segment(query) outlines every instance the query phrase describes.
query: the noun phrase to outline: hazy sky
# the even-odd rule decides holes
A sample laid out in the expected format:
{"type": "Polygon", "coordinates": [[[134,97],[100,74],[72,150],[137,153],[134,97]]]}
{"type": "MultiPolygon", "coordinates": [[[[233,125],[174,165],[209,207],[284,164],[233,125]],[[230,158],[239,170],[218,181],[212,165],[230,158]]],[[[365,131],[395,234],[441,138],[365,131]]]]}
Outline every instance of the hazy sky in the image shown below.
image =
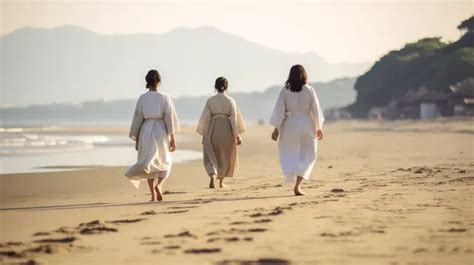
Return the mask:
{"type": "Polygon", "coordinates": [[[163,33],[179,27],[197,27],[205,25],[212,25],[222,30],[275,49],[293,52],[304,52],[313,51],[332,62],[347,62],[374,61],[390,50],[400,48],[407,42],[411,42],[424,37],[439,36],[448,41],[457,39],[461,33],[455,28],[460,22],[473,14],[473,1],[446,1],[406,0],[390,1],[386,0],[372,1],[357,1],[353,0],[339,1],[273,1],[267,0],[245,1],[185,1],[124,1],[103,0],[89,1],[68,1],[64,0],[46,1],[1,0],[1,35],[6,34],[24,26],[45,27],[55,27],[67,24],[80,26],[101,33],[111,34],[120,33],[163,33]]]}

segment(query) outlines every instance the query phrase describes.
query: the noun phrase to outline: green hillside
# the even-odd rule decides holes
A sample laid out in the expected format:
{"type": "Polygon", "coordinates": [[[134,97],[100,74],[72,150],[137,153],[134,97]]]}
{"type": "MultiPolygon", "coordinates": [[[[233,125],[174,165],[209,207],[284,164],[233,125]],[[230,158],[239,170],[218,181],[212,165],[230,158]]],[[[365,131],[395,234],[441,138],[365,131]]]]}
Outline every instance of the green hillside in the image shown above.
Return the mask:
{"type": "Polygon", "coordinates": [[[369,108],[386,106],[390,101],[400,99],[409,91],[424,86],[431,90],[436,90],[442,92],[448,92],[450,85],[463,80],[468,77],[474,76],[474,16],[460,23],[458,29],[466,33],[457,41],[452,43],[441,42],[440,38],[425,38],[413,43],[409,43],[402,49],[390,52],[375,63],[369,71],[357,79],[355,86],[357,93],[357,98],[355,103],[348,107],[354,118],[366,118],[369,108]]]}

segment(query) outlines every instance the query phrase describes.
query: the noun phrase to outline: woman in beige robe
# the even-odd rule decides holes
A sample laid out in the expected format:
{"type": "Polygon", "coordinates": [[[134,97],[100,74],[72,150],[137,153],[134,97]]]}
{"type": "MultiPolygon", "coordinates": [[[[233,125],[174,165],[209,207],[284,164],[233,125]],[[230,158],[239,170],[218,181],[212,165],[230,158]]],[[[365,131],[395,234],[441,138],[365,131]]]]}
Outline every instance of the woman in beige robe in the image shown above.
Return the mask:
{"type": "Polygon", "coordinates": [[[215,178],[219,179],[219,187],[225,187],[223,181],[225,177],[233,177],[238,165],[237,145],[241,144],[241,135],[245,130],[242,116],[234,100],[226,94],[228,86],[228,81],[223,77],[216,78],[215,87],[218,93],[207,100],[206,104],[197,126],[197,133],[203,136],[203,157],[205,169],[210,178],[209,188],[215,188],[215,178]]]}
{"type": "Polygon", "coordinates": [[[155,70],[150,70],[146,77],[148,92],[141,95],[137,103],[129,135],[131,139],[136,141],[136,148],[138,152],[137,161],[125,174],[137,189],[141,180],[147,179],[151,194],[151,198],[150,202],[162,200],[163,183],[168,178],[172,164],[172,159],[171,154],[176,148],[174,134],[180,130],[176,112],[169,96],[157,91],[161,80],[159,73],[155,70]]]}

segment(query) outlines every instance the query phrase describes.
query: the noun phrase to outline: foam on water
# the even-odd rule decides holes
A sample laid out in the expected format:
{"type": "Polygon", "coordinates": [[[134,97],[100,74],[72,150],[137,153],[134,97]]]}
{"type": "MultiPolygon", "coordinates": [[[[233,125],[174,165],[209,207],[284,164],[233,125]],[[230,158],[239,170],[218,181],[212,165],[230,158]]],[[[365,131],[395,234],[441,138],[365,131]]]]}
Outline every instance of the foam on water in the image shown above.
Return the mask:
{"type": "MultiPolygon", "coordinates": [[[[82,135],[62,134],[56,133],[47,129],[38,131],[38,129],[33,130],[25,128],[0,128],[0,174],[15,173],[38,172],[76,169],[93,166],[129,166],[136,162],[137,153],[134,149],[134,143],[125,135],[82,135]]],[[[203,154],[199,151],[189,150],[178,150],[172,154],[175,163],[184,162],[201,158],[203,154]]],[[[186,141],[182,137],[178,137],[178,141],[186,141]]]]}
{"type": "Polygon", "coordinates": [[[26,133],[20,130],[14,130],[16,131],[0,132],[0,155],[10,155],[29,154],[40,153],[63,152],[93,148],[95,144],[109,142],[109,138],[107,136],[93,135],[62,135],[40,134],[36,134],[26,133]]]}

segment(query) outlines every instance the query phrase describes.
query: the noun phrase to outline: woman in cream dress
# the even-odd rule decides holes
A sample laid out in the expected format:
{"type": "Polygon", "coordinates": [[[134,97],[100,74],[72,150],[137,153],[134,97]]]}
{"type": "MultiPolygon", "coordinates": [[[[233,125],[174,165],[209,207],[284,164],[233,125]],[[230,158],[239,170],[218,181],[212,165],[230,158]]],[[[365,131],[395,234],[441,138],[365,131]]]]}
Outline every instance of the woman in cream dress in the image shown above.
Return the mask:
{"type": "Polygon", "coordinates": [[[317,140],[321,140],[323,136],[322,129],[324,118],[315,90],[311,86],[307,85],[307,75],[305,69],[300,65],[296,65],[291,68],[289,76],[285,86],[280,93],[275,107],[270,122],[275,128],[272,134],[272,139],[278,142],[279,154],[280,161],[283,173],[287,182],[291,182],[295,181],[294,194],[297,196],[306,194],[301,189],[301,184],[304,179],[308,180],[317,157],[317,140]]]}
{"type": "Polygon", "coordinates": [[[238,166],[237,145],[241,144],[241,135],[245,130],[242,116],[234,100],[226,94],[228,86],[228,81],[223,77],[218,77],[215,82],[215,88],[218,93],[207,100],[206,104],[198,123],[196,132],[203,136],[203,157],[205,169],[210,178],[209,188],[215,188],[215,178],[219,179],[219,187],[225,187],[223,182],[225,177],[233,177],[238,166]]]}
{"type": "Polygon", "coordinates": [[[170,153],[176,150],[176,144],[174,134],[180,130],[176,112],[173,104],[169,96],[157,91],[162,80],[157,70],[150,70],[146,76],[147,87],[149,91],[141,95],[137,103],[129,135],[130,138],[136,141],[135,147],[138,152],[137,163],[131,167],[125,174],[137,189],[141,180],[147,179],[151,194],[151,198],[150,202],[162,200],[163,183],[168,178],[172,164],[172,158],[170,153]]]}

